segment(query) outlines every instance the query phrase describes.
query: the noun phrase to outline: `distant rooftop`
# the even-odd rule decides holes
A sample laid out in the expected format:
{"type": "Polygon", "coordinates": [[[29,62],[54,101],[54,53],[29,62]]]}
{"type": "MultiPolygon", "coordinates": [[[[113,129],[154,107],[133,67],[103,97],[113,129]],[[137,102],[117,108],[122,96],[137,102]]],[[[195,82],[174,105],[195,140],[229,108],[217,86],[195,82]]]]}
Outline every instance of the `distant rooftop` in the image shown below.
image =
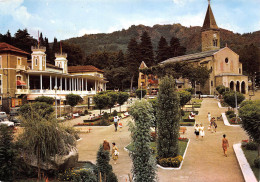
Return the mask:
{"type": "Polygon", "coordinates": [[[18,48],[4,42],[1,42],[0,45],[0,52],[11,52],[23,54],[27,56],[28,55],[30,54],[18,48]]]}
{"type": "Polygon", "coordinates": [[[170,58],[158,64],[172,63],[184,61],[190,61],[194,60],[194,61],[199,59],[211,56],[215,53],[219,51],[220,49],[216,50],[215,50],[200,52],[198,53],[185,55],[176,57],[170,58]]]}
{"type": "Polygon", "coordinates": [[[101,72],[101,73],[105,72],[91,65],[87,65],[85,66],[69,66],[68,68],[68,72],[70,73],[85,72],[101,72]]]}

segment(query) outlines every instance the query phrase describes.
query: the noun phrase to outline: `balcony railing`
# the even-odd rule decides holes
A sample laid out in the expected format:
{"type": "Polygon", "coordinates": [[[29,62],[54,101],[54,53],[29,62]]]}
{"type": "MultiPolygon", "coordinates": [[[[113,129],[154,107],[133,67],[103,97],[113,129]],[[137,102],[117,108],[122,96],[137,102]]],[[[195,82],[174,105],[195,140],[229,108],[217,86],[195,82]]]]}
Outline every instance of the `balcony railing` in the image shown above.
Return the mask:
{"type": "Polygon", "coordinates": [[[16,69],[19,70],[25,70],[25,65],[16,65],[16,69]]]}
{"type": "MultiPolygon", "coordinates": [[[[57,94],[63,94],[65,95],[73,93],[74,94],[82,95],[89,94],[89,95],[96,94],[96,91],[73,91],[57,90],[55,93],[55,90],[48,90],[42,89],[44,90],[37,89],[33,89],[26,92],[29,94],[48,94],[52,95],[57,94]]],[[[27,89],[17,89],[17,94],[22,94],[24,93],[20,90],[29,90],[27,89]]]]}
{"type": "Polygon", "coordinates": [[[29,89],[16,89],[16,94],[29,94],[29,89]]]}

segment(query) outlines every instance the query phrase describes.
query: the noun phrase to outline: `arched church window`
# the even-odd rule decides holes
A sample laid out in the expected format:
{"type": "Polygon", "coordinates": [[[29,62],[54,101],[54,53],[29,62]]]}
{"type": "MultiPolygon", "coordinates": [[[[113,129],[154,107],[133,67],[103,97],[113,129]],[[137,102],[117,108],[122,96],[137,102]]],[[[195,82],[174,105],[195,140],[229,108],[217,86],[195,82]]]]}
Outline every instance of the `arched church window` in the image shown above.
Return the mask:
{"type": "Polygon", "coordinates": [[[213,42],[213,46],[217,47],[217,39],[214,39],[213,42]]]}
{"type": "Polygon", "coordinates": [[[36,67],[38,63],[38,59],[36,57],[35,61],[35,65],[36,67]]]}

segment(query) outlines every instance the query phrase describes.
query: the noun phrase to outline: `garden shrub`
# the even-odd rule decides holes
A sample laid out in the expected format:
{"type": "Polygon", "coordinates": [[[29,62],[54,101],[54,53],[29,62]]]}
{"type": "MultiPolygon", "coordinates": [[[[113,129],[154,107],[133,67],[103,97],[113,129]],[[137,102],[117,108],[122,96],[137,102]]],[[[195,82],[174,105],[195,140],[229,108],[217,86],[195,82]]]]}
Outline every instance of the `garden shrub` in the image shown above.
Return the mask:
{"type": "Polygon", "coordinates": [[[236,118],[236,115],[233,113],[232,113],[227,116],[230,118],[236,118]]]}
{"type": "Polygon", "coordinates": [[[260,168],[260,157],[258,157],[254,160],[254,164],[256,168],[260,168]]]}
{"type": "Polygon", "coordinates": [[[179,155],[175,157],[165,158],[159,159],[158,163],[160,163],[158,164],[164,167],[179,167],[183,159],[182,156],[179,155]]]}
{"type": "Polygon", "coordinates": [[[115,109],[112,114],[113,116],[117,116],[118,113],[115,109]]]}
{"type": "Polygon", "coordinates": [[[234,114],[234,111],[230,110],[226,111],[225,113],[227,116],[231,114],[234,114]]]}
{"type": "Polygon", "coordinates": [[[66,181],[81,182],[85,181],[92,182],[96,182],[97,180],[96,176],[91,171],[87,169],[83,169],[77,170],[67,169],[69,170],[65,170],[63,173],[59,173],[58,178],[61,181],[66,181]]]}
{"type": "Polygon", "coordinates": [[[195,122],[195,119],[183,119],[183,122],[195,122]]]}
{"type": "Polygon", "coordinates": [[[84,113],[85,115],[89,114],[88,110],[85,110],[84,113]]]}
{"type": "Polygon", "coordinates": [[[257,150],[258,146],[259,145],[255,142],[250,142],[248,143],[247,143],[245,147],[246,147],[247,150],[257,150]]]}
{"type": "Polygon", "coordinates": [[[106,120],[110,119],[109,118],[109,116],[107,112],[106,111],[103,115],[103,118],[106,120]]]}

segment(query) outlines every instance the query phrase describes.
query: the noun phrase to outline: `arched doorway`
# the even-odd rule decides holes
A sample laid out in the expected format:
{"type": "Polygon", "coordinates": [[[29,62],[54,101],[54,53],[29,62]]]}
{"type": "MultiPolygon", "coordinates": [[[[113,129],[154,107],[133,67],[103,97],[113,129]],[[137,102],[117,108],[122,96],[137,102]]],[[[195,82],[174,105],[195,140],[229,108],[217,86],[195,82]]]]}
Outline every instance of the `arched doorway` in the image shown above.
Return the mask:
{"type": "Polygon", "coordinates": [[[241,83],[241,93],[245,94],[246,93],[246,89],[245,82],[243,80],[241,83]]]}
{"type": "Polygon", "coordinates": [[[230,83],[230,90],[234,90],[234,82],[232,80],[230,83]]]}
{"type": "Polygon", "coordinates": [[[240,82],[238,80],[236,83],[236,91],[239,92],[240,92],[240,82]]]}

